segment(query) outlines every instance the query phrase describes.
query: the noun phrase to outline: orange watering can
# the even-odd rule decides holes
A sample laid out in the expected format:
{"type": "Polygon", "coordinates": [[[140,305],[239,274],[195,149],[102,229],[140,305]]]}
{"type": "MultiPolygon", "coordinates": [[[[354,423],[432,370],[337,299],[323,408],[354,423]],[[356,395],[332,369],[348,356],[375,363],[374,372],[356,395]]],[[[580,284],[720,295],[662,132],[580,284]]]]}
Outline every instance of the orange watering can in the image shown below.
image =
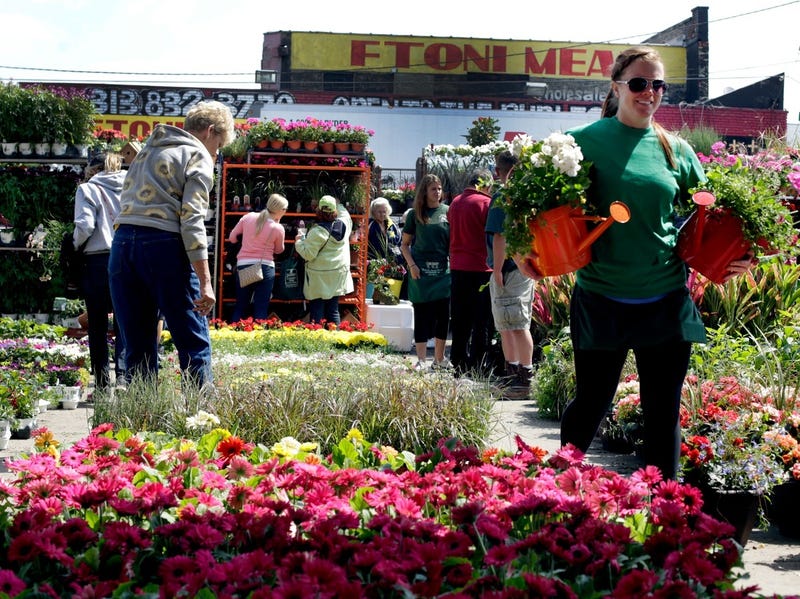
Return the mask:
{"type": "Polygon", "coordinates": [[[623,202],[614,202],[609,207],[610,217],[591,216],[585,215],[581,209],[564,206],[546,211],[538,215],[529,225],[533,237],[531,261],[538,272],[545,276],[554,276],[569,273],[581,268],[590,262],[591,256],[590,246],[615,222],[626,223],[630,218],[630,210],[623,202]],[[600,222],[590,233],[585,221],[600,222]]]}

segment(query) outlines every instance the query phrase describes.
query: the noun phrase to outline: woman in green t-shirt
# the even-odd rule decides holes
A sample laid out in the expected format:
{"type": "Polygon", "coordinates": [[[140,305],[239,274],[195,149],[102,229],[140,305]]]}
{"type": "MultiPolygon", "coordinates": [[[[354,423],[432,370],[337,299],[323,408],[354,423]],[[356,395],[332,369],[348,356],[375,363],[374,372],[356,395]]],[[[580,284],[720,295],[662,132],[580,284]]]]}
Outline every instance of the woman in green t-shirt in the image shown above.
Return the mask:
{"type": "MultiPolygon", "coordinates": [[[[621,52],[612,66],[610,89],[598,121],[568,131],[580,146],[585,158],[592,162],[589,200],[605,215],[611,201],[622,201],[631,208],[631,220],[623,226],[611,227],[592,245],[592,262],[578,271],[570,308],[570,327],[576,375],[576,395],[563,414],[561,424],[561,445],[571,444],[584,452],[588,449],[613,399],[629,349],[634,352],[640,383],[640,396],[644,419],[644,456],[647,464],[659,467],[664,478],[677,478],[681,437],[679,411],[682,386],[687,372],[692,342],[705,342],[704,325],[687,289],[687,268],[675,251],[678,230],[674,223],[674,204],[688,199],[688,190],[705,180],[703,168],[692,148],[684,140],[669,134],[653,120],[667,87],[663,62],[656,50],[648,47],[633,47],[621,52]]],[[[731,264],[729,277],[751,268],[749,257],[731,264]]]]}
{"type": "Polygon", "coordinates": [[[417,368],[424,368],[426,363],[428,338],[434,337],[434,368],[443,368],[449,365],[444,355],[449,324],[450,282],[449,257],[449,224],[447,218],[448,206],[442,203],[442,184],[437,175],[427,174],[417,187],[413,206],[405,214],[401,245],[401,250],[409,268],[408,294],[414,310],[414,340],[418,359],[417,368]]]}

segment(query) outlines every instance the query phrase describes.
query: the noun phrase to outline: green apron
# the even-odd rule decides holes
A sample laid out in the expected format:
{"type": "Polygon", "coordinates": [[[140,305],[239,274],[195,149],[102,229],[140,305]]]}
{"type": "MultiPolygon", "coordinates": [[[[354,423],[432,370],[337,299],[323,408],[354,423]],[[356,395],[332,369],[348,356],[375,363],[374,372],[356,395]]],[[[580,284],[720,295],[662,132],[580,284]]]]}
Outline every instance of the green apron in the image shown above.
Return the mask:
{"type": "Polygon", "coordinates": [[[447,219],[448,205],[440,204],[437,208],[426,211],[430,222],[424,223],[418,222],[412,209],[405,214],[403,232],[415,237],[410,248],[413,260],[420,270],[420,279],[409,278],[408,285],[409,300],[413,303],[420,303],[449,298],[450,294],[449,245],[449,223],[447,219]]]}

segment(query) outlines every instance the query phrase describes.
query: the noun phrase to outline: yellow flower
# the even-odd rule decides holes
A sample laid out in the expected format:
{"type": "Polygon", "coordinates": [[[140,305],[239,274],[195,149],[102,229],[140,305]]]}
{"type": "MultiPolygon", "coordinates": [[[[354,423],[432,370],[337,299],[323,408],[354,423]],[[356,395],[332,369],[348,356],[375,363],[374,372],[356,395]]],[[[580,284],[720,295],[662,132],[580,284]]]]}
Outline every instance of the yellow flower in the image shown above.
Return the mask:
{"type": "Polygon", "coordinates": [[[358,429],[354,428],[347,433],[346,439],[350,440],[363,441],[364,439],[363,435],[358,429]]]}

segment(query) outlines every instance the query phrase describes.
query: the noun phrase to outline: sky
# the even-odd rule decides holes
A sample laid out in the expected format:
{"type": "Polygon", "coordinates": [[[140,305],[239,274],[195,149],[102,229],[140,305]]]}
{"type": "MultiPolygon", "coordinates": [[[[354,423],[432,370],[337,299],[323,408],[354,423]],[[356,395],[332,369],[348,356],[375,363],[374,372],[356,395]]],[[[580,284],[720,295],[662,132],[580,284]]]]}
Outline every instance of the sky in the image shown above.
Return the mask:
{"type": "Polygon", "coordinates": [[[254,72],[260,67],[263,33],[278,30],[455,37],[635,44],[690,17],[696,6],[708,6],[710,51],[709,82],[711,98],[780,73],[785,73],[784,104],[790,124],[800,122],[800,0],[673,0],[657,2],[627,2],[587,0],[560,2],[506,0],[501,2],[415,0],[359,2],[320,0],[139,0],[120,2],[112,0],[0,0],[0,80],[117,83],[255,89],[254,72]]]}

